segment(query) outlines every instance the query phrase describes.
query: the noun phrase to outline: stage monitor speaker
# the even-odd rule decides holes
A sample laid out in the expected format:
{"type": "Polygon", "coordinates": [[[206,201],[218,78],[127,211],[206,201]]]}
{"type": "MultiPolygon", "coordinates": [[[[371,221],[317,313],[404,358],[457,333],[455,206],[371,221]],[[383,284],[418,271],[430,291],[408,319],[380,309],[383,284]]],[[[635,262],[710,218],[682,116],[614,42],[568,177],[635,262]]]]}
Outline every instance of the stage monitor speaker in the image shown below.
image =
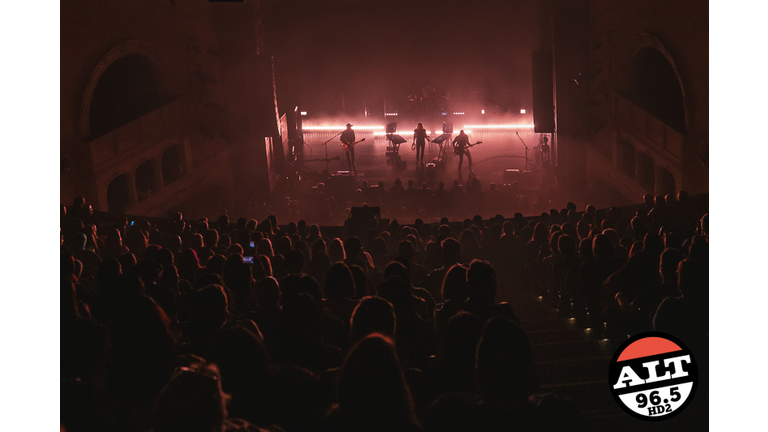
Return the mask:
{"type": "Polygon", "coordinates": [[[354,190],[354,175],[349,171],[337,171],[336,174],[329,176],[326,180],[327,189],[333,193],[352,193],[354,190]]]}
{"type": "Polygon", "coordinates": [[[503,174],[503,179],[504,183],[508,183],[517,182],[520,180],[521,172],[519,169],[506,169],[504,173],[503,174]]]}
{"type": "Polygon", "coordinates": [[[552,55],[551,51],[534,51],[532,54],[532,96],[533,108],[534,130],[537,133],[554,133],[555,126],[554,119],[553,85],[552,62],[552,55]]]}
{"type": "Polygon", "coordinates": [[[522,171],[518,169],[506,169],[503,175],[503,180],[504,184],[511,184],[516,183],[519,188],[527,189],[531,187],[533,182],[532,175],[531,171],[522,171]]]}

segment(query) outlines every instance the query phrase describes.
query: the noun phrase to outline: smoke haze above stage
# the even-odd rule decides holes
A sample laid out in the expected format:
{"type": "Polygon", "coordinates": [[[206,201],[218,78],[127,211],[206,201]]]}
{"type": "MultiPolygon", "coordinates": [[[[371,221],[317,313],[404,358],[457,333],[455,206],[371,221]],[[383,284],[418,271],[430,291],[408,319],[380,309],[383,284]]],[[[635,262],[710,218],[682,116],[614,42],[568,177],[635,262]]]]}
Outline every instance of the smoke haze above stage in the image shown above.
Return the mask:
{"type": "Polygon", "coordinates": [[[404,110],[409,97],[421,97],[432,92],[438,96],[449,94],[451,108],[462,109],[468,105],[494,107],[494,112],[517,112],[522,107],[531,107],[531,51],[541,48],[540,2],[516,1],[478,1],[469,3],[454,1],[346,1],[312,2],[291,0],[267,2],[266,8],[269,44],[274,50],[278,74],[304,111],[323,111],[329,114],[344,112],[383,115],[385,110],[404,110]]]}

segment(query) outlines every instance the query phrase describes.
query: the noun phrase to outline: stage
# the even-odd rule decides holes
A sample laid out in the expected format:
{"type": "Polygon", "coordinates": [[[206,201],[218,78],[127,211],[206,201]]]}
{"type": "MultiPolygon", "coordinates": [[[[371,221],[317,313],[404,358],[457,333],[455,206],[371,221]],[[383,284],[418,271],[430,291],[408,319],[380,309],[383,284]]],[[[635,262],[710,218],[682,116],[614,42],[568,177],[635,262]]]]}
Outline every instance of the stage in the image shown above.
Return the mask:
{"type": "MultiPolygon", "coordinates": [[[[436,189],[442,180],[448,188],[457,180],[463,185],[471,178],[468,162],[465,156],[461,173],[458,169],[458,156],[454,154],[450,140],[458,134],[458,129],[443,145],[445,150],[441,163],[438,159],[440,149],[438,145],[430,142],[426,145],[424,163],[437,162],[434,168],[416,164],[416,151],[412,147],[412,131],[397,131],[407,141],[401,144],[399,150],[400,163],[386,151],[390,143],[382,131],[356,130],[356,140],[366,139],[355,146],[355,164],[357,168],[355,183],[357,187],[365,180],[372,185],[382,181],[387,189],[399,178],[404,186],[412,179],[419,188],[424,181],[430,189],[436,189]]],[[[471,143],[483,141],[470,149],[474,175],[486,189],[491,182],[499,185],[517,183],[519,188],[532,191],[555,186],[554,181],[546,176],[536,149],[540,135],[529,128],[518,130],[471,130],[468,134],[471,143]],[[527,165],[525,144],[529,148],[527,165]],[[520,171],[506,172],[511,169],[520,171]]],[[[322,173],[326,170],[331,173],[349,170],[344,151],[338,137],[331,139],[338,131],[304,131],[305,146],[301,170],[307,178],[322,178],[322,173]],[[330,140],[327,145],[328,163],[324,160],[326,153],[323,143],[330,140]]],[[[433,139],[441,135],[432,133],[429,137],[433,139]]]]}

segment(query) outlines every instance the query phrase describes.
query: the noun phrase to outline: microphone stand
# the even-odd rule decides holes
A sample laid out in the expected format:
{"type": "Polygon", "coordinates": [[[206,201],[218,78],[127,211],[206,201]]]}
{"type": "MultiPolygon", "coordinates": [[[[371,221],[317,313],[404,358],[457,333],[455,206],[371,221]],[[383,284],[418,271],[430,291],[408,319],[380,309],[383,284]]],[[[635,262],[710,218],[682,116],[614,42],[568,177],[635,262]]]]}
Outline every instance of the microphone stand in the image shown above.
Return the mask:
{"type": "Polygon", "coordinates": [[[326,171],[330,172],[329,169],[329,161],[328,157],[327,144],[335,138],[343,133],[343,131],[335,135],[325,142],[324,141],[323,146],[325,146],[325,155],[326,167],[326,171]]]}
{"type": "Polygon", "coordinates": [[[528,165],[528,153],[529,149],[521,137],[520,137],[518,132],[515,133],[523,144],[525,148],[525,171],[528,171],[527,167],[528,165]]]}

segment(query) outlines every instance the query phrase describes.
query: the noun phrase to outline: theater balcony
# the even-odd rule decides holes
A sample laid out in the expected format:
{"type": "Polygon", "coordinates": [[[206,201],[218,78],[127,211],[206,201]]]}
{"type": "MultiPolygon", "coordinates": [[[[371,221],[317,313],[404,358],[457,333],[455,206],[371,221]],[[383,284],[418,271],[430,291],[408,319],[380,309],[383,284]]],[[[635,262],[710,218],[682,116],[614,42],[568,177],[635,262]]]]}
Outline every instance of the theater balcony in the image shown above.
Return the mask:
{"type": "Polygon", "coordinates": [[[180,97],[134,120],[90,141],[89,146],[96,187],[97,201],[93,204],[96,210],[152,216],[165,216],[171,209],[203,192],[202,184],[207,189],[231,183],[230,151],[224,148],[200,161],[193,160],[191,128],[187,123],[189,107],[184,97],[180,97]]]}
{"type": "Polygon", "coordinates": [[[686,135],[662,121],[618,92],[613,92],[613,120],[594,141],[590,141],[586,149],[588,183],[594,194],[606,194],[614,199],[614,204],[635,202],[644,194],[663,195],[685,188],[686,135]]]}

